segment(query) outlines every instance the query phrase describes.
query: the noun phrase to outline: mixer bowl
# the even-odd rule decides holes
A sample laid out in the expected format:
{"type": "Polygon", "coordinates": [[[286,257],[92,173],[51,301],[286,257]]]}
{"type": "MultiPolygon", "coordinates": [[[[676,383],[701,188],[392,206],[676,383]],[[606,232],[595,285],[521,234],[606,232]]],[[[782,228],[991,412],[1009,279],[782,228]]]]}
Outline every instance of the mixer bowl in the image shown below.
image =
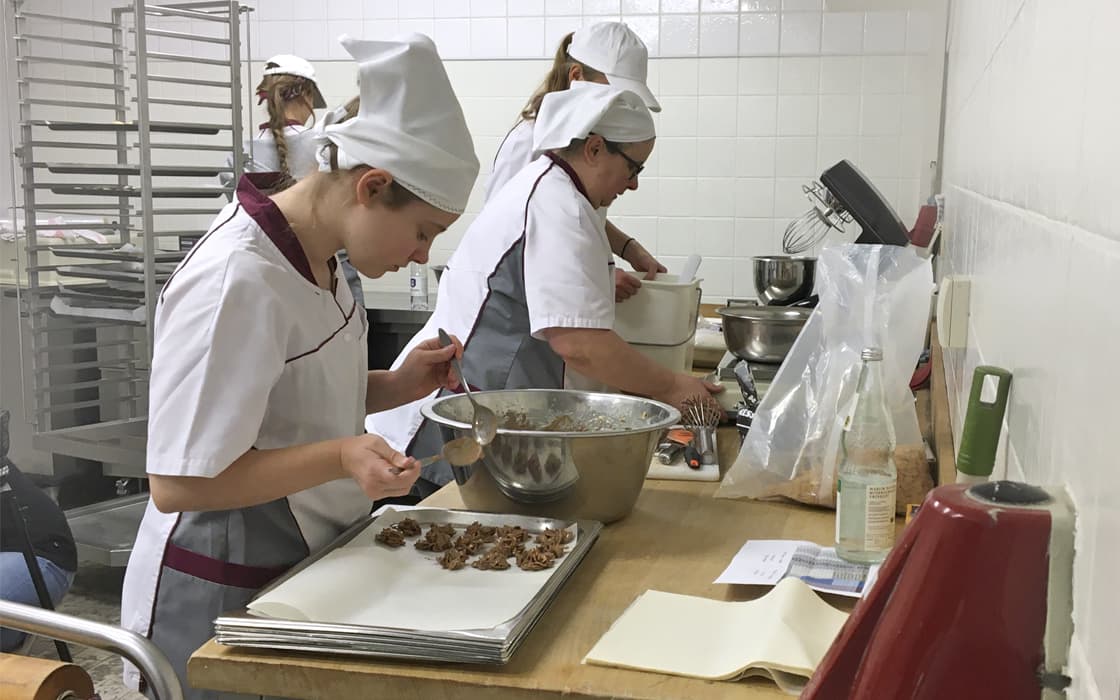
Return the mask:
{"type": "Polygon", "coordinates": [[[721,316],[724,339],[728,350],[738,358],[760,363],[779,363],[783,361],[793,345],[812,312],[808,309],[773,306],[731,306],[718,309],[717,313],[721,316]]]}
{"type": "Polygon", "coordinates": [[[789,305],[809,298],[812,294],[815,278],[816,258],[808,257],[773,256],[757,256],[752,258],[755,288],[758,295],[759,303],[767,305],[789,305]]]}
{"type": "MultiPolygon", "coordinates": [[[[525,389],[473,393],[478,402],[494,411],[500,421],[497,437],[484,449],[481,460],[467,467],[452,467],[465,507],[474,510],[567,519],[580,518],[610,522],[626,516],[636,503],[662,430],[680,421],[680,413],[667,404],[632,396],[567,390],[525,389]]],[[[471,406],[465,394],[442,397],[422,407],[423,416],[439,425],[444,442],[470,435],[471,406]]]]}

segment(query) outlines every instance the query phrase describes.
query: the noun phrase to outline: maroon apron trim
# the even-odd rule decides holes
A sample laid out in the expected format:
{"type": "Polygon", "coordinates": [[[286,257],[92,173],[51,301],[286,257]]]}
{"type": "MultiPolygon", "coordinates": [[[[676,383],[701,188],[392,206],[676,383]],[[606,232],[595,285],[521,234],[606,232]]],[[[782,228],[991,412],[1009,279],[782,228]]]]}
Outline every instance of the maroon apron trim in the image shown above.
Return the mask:
{"type": "Polygon", "coordinates": [[[550,160],[564,171],[570,178],[578,191],[590,202],[590,197],[580,177],[568,162],[556,155],[550,151],[546,151],[545,154],[550,160]]]}
{"type": "Polygon", "coordinates": [[[289,570],[292,566],[270,567],[259,567],[227,562],[196,553],[169,542],[166,547],[163,566],[216,584],[254,590],[260,589],[289,570]]]}
{"type": "Polygon", "coordinates": [[[303,277],[313,285],[318,286],[313,274],[306,254],[279,207],[266,195],[259,188],[267,189],[281,177],[279,173],[244,173],[238,182],[236,193],[238,200],[248,214],[257,224],[284,256],[303,277]]]}

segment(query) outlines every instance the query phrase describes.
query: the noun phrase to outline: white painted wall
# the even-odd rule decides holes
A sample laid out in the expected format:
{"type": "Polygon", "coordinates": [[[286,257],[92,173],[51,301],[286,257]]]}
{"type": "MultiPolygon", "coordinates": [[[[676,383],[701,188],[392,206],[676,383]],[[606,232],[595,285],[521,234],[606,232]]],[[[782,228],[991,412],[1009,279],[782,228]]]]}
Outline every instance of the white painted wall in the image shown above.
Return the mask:
{"type": "Polygon", "coordinates": [[[949,382],[955,401],[958,432],[973,368],[980,363],[1000,365],[1015,372],[1007,418],[1006,474],[1011,478],[1067,487],[1078,509],[1074,593],[1073,698],[1120,698],[1120,605],[1116,596],[1120,567],[1120,479],[1111,435],[1116,428],[1120,380],[1111,369],[1120,346],[1120,316],[1111,297],[1120,278],[1120,202],[1116,195],[1120,157],[1120,86],[1115,73],[1120,57],[1114,31],[1120,26],[1120,5],[1114,0],[1002,0],[952,3],[946,127],[947,270],[973,278],[968,350],[948,354],[949,382]]]}

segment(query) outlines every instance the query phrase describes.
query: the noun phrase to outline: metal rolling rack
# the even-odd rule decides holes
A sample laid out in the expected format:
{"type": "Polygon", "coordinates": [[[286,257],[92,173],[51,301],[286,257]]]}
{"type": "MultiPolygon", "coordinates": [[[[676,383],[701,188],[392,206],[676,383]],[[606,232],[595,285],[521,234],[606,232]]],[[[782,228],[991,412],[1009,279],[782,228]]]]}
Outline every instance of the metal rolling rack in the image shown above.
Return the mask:
{"type": "MultiPolygon", "coordinates": [[[[35,447],[50,453],[101,462],[104,474],[121,477],[145,476],[147,389],[157,295],[177,262],[222,206],[230,189],[219,184],[219,174],[232,172],[234,182],[243,170],[241,64],[242,14],[250,9],[230,0],[160,3],[127,0],[103,17],[56,16],[35,11],[35,2],[10,0],[15,38],[24,228],[27,255],[26,286],[20,299],[28,320],[30,357],[24,361],[35,447]],[[107,242],[53,242],[39,234],[58,230],[102,234],[107,242]]],[[[81,509],[82,526],[100,539],[83,554],[117,565],[123,541],[131,543],[143,506],[140,497],[108,503],[106,509],[81,509]]]]}

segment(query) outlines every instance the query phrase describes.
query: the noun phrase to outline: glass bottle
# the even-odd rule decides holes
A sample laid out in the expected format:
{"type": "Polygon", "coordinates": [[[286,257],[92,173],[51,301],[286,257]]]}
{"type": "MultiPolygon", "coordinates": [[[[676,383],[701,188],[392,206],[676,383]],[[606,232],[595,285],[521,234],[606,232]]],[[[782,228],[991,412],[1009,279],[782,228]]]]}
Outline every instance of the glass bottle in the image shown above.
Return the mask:
{"type": "Polygon", "coordinates": [[[416,310],[427,310],[429,306],[428,283],[428,270],[426,264],[421,264],[413,261],[410,265],[410,308],[416,310]]]}
{"type": "Polygon", "coordinates": [[[862,363],[854,409],[844,424],[841,442],[841,456],[837,482],[836,515],[836,550],[839,557],[847,561],[864,564],[882,562],[894,543],[895,499],[897,472],[893,456],[895,441],[892,419],[886,407],[881,365],[883,351],[877,347],[866,347],[861,354],[862,363]]]}

